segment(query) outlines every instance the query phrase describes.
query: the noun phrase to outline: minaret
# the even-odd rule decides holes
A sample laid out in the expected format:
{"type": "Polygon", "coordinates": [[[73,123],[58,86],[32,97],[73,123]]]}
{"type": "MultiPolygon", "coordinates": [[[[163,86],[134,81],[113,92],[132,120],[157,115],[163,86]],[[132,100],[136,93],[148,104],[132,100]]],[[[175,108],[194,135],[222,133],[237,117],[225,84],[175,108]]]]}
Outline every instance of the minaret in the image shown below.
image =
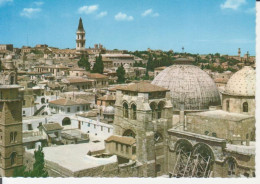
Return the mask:
{"type": "Polygon", "coordinates": [[[2,80],[0,82],[0,143],[0,176],[10,177],[13,176],[13,172],[15,168],[21,167],[23,164],[23,157],[22,134],[22,99],[20,98],[19,91],[20,86],[17,83],[16,77],[17,75],[17,70],[13,65],[12,61],[6,61],[3,66],[3,70],[1,73],[2,80]]]}
{"type": "Polygon", "coordinates": [[[85,49],[85,31],[83,26],[82,19],[80,18],[77,32],[76,33],[76,50],[79,51],[84,51],[85,49]]]}

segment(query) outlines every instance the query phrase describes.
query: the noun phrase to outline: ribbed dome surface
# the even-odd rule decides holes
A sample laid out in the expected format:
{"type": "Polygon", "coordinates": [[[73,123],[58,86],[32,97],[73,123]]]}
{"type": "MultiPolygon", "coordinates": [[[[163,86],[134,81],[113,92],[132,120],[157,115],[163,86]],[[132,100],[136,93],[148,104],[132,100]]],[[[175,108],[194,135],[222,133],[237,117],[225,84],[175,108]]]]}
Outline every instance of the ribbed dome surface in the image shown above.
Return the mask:
{"type": "Polygon", "coordinates": [[[225,93],[230,95],[241,96],[255,96],[256,74],[255,70],[250,66],[246,66],[234,74],[232,76],[228,81],[227,85],[226,86],[224,94],[225,93]]]}
{"type": "Polygon", "coordinates": [[[180,108],[180,104],[184,102],[184,110],[198,110],[207,109],[211,105],[219,105],[221,104],[218,90],[214,82],[207,73],[202,70],[198,67],[190,64],[183,64],[179,63],[168,67],[158,74],[152,82],[152,84],[169,89],[171,92],[172,101],[174,109],[179,110],[180,108]]]}

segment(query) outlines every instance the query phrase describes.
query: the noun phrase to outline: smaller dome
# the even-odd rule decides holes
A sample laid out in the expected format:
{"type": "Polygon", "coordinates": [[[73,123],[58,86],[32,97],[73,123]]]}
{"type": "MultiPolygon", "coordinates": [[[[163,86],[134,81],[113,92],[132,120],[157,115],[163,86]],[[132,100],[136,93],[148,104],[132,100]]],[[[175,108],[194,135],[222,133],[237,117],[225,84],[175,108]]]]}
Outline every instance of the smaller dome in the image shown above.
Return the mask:
{"type": "Polygon", "coordinates": [[[110,106],[107,106],[104,110],[103,114],[114,114],[115,110],[114,111],[114,107],[110,106]]]}
{"type": "Polygon", "coordinates": [[[236,96],[255,96],[255,91],[256,73],[254,69],[250,66],[245,66],[240,70],[238,71],[234,74],[232,76],[228,81],[224,92],[226,94],[236,96]]]}

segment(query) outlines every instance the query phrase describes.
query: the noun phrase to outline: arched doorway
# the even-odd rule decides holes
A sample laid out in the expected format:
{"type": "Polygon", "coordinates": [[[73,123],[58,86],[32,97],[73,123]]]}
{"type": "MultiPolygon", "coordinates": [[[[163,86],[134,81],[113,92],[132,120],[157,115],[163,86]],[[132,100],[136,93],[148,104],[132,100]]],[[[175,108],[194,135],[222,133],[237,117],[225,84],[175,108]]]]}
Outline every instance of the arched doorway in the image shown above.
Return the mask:
{"type": "Polygon", "coordinates": [[[71,121],[70,118],[66,117],[62,120],[62,126],[71,125],[71,121]]]}
{"type": "Polygon", "coordinates": [[[44,104],[45,102],[45,98],[41,98],[41,103],[44,104]]]}

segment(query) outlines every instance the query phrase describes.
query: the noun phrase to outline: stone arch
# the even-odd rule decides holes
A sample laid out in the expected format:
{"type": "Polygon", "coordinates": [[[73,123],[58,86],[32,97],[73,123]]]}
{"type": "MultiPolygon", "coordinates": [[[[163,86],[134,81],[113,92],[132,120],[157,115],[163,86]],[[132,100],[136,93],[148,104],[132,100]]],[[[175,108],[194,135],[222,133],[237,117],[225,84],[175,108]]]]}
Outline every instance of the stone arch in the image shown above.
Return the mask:
{"type": "Polygon", "coordinates": [[[198,166],[194,174],[195,177],[205,177],[209,176],[213,168],[214,160],[215,162],[214,154],[211,147],[208,145],[204,143],[196,143],[198,144],[194,145],[192,153],[192,157],[194,164],[201,166],[199,168],[198,166]]]}
{"type": "Polygon", "coordinates": [[[133,130],[129,129],[128,129],[124,131],[123,136],[126,136],[135,138],[136,134],[133,130]]]}
{"type": "Polygon", "coordinates": [[[151,102],[149,105],[151,109],[152,113],[152,120],[157,118],[157,112],[156,114],[157,108],[157,103],[155,102],[151,102]]]}
{"type": "Polygon", "coordinates": [[[125,100],[122,104],[123,104],[123,117],[128,118],[129,118],[129,111],[128,113],[129,108],[128,110],[129,106],[128,104],[125,100]]]}
{"type": "Polygon", "coordinates": [[[242,105],[242,108],[243,112],[248,112],[249,111],[248,102],[244,102],[242,105]]]}
{"type": "Polygon", "coordinates": [[[176,152],[177,153],[179,153],[181,150],[185,152],[186,153],[191,153],[192,151],[193,146],[191,142],[189,140],[185,139],[178,139],[180,140],[176,141],[174,149],[176,152]]]}
{"type": "Polygon", "coordinates": [[[236,170],[238,166],[238,162],[237,161],[234,157],[230,156],[232,157],[227,157],[224,161],[225,164],[227,164],[228,170],[228,176],[233,177],[231,176],[236,176],[236,170]]]}
{"type": "Polygon", "coordinates": [[[130,112],[131,116],[130,114],[131,118],[131,119],[136,120],[137,118],[137,106],[133,101],[130,105],[130,112]]]}
{"type": "Polygon", "coordinates": [[[67,117],[65,117],[62,121],[62,126],[71,125],[71,119],[67,117]]]}
{"type": "Polygon", "coordinates": [[[163,111],[165,104],[165,102],[164,101],[160,101],[158,104],[157,114],[157,118],[159,119],[163,117],[163,111]]]}

